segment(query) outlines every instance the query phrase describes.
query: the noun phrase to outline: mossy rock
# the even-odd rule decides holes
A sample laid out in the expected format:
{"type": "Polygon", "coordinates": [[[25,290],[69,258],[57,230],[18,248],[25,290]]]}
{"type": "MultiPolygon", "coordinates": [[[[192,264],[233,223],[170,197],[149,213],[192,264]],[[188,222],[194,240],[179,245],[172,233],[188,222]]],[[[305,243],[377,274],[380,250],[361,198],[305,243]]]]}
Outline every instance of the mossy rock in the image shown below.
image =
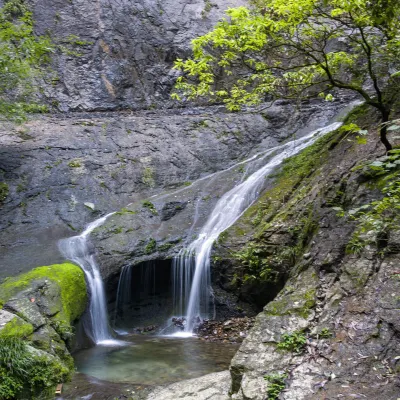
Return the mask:
{"type": "Polygon", "coordinates": [[[57,358],[43,351],[36,349],[17,338],[0,338],[0,375],[2,379],[0,381],[0,399],[53,399],[55,386],[59,383],[70,380],[73,370],[62,362],[57,358]]]}
{"type": "Polygon", "coordinates": [[[34,329],[33,326],[17,316],[4,310],[0,310],[0,338],[12,337],[23,338],[27,338],[32,335],[34,329]]]}
{"type": "Polygon", "coordinates": [[[85,310],[87,302],[87,294],[85,280],[83,271],[76,265],[69,263],[39,267],[27,273],[15,277],[7,278],[0,286],[0,307],[2,308],[8,301],[19,293],[33,286],[38,281],[50,281],[60,288],[61,309],[57,319],[61,319],[69,324],[76,320],[85,310]]]}
{"type": "Polygon", "coordinates": [[[318,284],[318,278],[311,270],[307,270],[298,276],[291,279],[286,285],[280,295],[276,299],[265,306],[264,311],[267,315],[281,316],[288,315],[297,315],[305,319],[309,317],[313,308],[316,306],[316,296],[318,284]]]}

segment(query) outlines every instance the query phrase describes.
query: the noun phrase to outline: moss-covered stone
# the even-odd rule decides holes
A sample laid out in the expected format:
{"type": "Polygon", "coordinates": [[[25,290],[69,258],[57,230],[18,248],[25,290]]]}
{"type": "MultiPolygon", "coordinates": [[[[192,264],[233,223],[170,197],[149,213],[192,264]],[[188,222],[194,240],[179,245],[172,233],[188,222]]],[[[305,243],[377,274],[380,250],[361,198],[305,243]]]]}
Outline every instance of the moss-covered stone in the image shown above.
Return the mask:
{"type": "Polygon", "coordinates": [[[3,310],[0,310],[0,338],[12,337],[23,338],[27,338],[31,336],[34,330],[33,326],[17,316],[13,314],[7,312],[3,310]]]}
{"type": "Polygon", "coordinates": [[[283,316],[286,315],[297,315],[305,319],[309,317],[313,308],[316,306],[316,297],[318,282],[318,277],[313,274],[311,270],[308,270],[300,274],[298,278],[292,278],[293,282],[288,282],[284,289],[276,299],[265,306],[264,311],[267,315],[283,316]]]}
{"type": "Polygon", "coordinates": [[[77,319],[83,312],[86,306],[87,300],[87,294],[85,281],[83,271],[76,265],[69,263],[66,263],[57,265],[38,267],[27,273],[6,279],[0,286],[0,308],[13,296],[32,285],[32,282],[43,279],[55,282],[60,289],[62,306],[61,313],[64,320],[70,323],[77,319]]]}
{"type": "Polygon", "coordinates": [[[68,263],[57,265],[39,267],[19,276],[6,279],[0,286],[0,375],[0,399],[49,399],[54,397],[54,385],[69,380],[74,370],[74,363],[67,347],[73,334],[73,328],[71,324],[82,314],[86,306],[87,298],[86,286],[83,272],[78,266],[68,263]],[[9,362],[10,356],[13,360],[12,369],[9,362]]]}

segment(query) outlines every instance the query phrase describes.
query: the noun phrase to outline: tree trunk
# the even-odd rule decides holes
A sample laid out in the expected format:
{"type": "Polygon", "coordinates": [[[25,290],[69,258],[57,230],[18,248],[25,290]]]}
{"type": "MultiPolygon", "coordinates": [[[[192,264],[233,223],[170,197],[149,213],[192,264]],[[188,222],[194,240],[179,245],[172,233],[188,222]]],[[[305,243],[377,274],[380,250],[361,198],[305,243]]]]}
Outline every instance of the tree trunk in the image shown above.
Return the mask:
{"type": "Polygon", "coordinates": [[[381,120],[381,124],[379,132],[380,134],[380,139],[383,144],[385,147],[387,152],[391,150],[392,150],[392,146],[388,139],[387,138],[387,131],[390,113],[385,109],[381,111],[381,116],[382,116],[381,120]]]}

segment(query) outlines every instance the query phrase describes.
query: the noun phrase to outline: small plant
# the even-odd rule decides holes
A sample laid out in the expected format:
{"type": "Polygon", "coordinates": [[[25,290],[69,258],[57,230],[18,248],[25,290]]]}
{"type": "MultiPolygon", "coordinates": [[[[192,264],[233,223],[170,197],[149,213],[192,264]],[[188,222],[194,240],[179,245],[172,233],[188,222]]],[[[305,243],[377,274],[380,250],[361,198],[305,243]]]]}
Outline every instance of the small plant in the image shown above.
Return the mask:
{"type": "Polygon", "coordinates": [[[174,244],[172,243],[166,243],[158,247],[158,250],[161,251],[167,251],[173,247],[174,247],[174,244]]]}
{"type": "Polygon", "coordinates": [[[285,383],[285,379],[288,377],[287,374],[270,374],[272,375],[268,375],[264,376],[264,379],[269,382],[267,392],[268,396],[268,400],[277,400],[280,394],[285,388],[286,384],[285,383]]]}
{"type": "Polygon", "coordinates": [[[151,238],[145,248],[145,254],[151,254],[155,252],[156,250],[157,244],[155,239],[153,238],[151,238]]]}
{"type": "Polygon", "coordinates": [[[125,215],[129,214],[133,215],[137,214],[137,211],[126,209],[128,208],[122,208],[120,211],[116,212],[116,215],[125,215]]]}
{"type": "Polygon", "coordinates": [[[37,398],[37,395],[49,392],[54,393],[54,388],[58,383],[69,380],[70,376],[70,372],[67,367],[54,359],[37,355],[31,352],[22,340],[12,337],[0,338],[0,373],[1,377],[0,384],[0,399],[10,399],[21,398],[23,392],[29,391],[30,394],[25,398],[37,398]]]}
{"type": "Polygon", "coordinates": [[[148,167],[144,168],[142,179],[142,183],[151,188],[152,188],[155,186],[154,173],[153,169],[151,167],[148,167]]]}
{"type": "Polygon", "coordinates": [[[9,188],[8,184],[4,182],[0,182],[0,203],[4,201],[7,197],[9,193],[9,188]]]}
{"type": "Polygon", "coordinates": [[[82,166],[79,160],[73,160],[69,162],[68,165],[71,168],[80,168],[82,166]]]}
{"type": "Polygon", "coordinates": [[[363,248],[368,244],[374,244],[379,248],[382,244],[379,239],[386,236],[389,231],[393,229],[397,229],[400,218],[400,174],[398,171],[381,178],[381,183],[385,184],[382,190],[383,198],[357,208],[343,212],[343,216],[358,222],[358,226],[353,234],[346,248],[346,252],[354,254],[360,254],[363,248]]]}
{"type": "Polygon", "coordinates": [[[366,245],[367,244],[356,235],[353,235],[353,236],[350,240],[346,246],[346,253],[351,254],[359,255],[365,247],[366,245]]]}
{"type": "Polygon", "coordinates": [[[332,337],[333,335],[329,328],[326,328],[326,327],[322,329],[321,330],[318,335],[318,337],[324,339],[328,339],[332,337]]]}
{"type": "Polygon", "coordinates": [[[142,202],[142,207],[147,209],[154,215],[158,215],[158,212],[153,203],[147,200],[146,200],[142,202]]]}
{"type": "Polygon", "coordinates": [[[304,349],[307,342],[307,338],[306,338],[305,334],[300,331],[294,331],[294,332],[282,334],[281,341],[278,343],[277,348],[281,350],[289,351],[300,354],[304,349]]]}

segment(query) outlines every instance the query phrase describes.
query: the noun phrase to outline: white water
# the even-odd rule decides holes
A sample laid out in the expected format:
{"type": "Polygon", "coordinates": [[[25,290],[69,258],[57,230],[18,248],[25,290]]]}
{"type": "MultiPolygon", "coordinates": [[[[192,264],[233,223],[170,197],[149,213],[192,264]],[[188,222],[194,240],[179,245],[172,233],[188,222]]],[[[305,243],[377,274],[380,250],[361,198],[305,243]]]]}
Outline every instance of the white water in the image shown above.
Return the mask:
{"type": "Polygon", "coordinates": [[[174,289],[174,296],[178,301],[178,314],[185,315],[186,321],[185,332],[192,332],[195,324],[199,319],[210,318],[209,312],[211,300],[210,255],[213,244],[220,234],[236,222],[242,214],[258,197],[267,176],[287,158],[296,154],[314,142],[323,135],[340,127],[341,123],[338,122],[312,132],[304,137],[274,148],[267,152],[266,156],[276,152],[280,153],[270,159],[266,164],[251,175],[244,181],[223,195],[218,202],[201,231],[197,239],[192,242],[186,249],[182,250],[174,261],[174,289]],[[180,314],[186,304],[186,314],[180,314]]]}
{"type": "Polygon", "coordinates": [[[114,343],[113,337],[109,326],[106,299],[103,283],[98,266],[95,259],[95,255],[90,250],[87,241],[89,234],[95,229],[103,224],[112,213],[111,213],[87,225],[88,226],[81,235],[61,240],[59,243],[60,250],[65,257],[77,264],[81,267],[85,274],[91,297],[89,308],[90,322],[91,328],[86,329],[88,336],[90,336],[96,344],[107,344],[114,343]]]}

